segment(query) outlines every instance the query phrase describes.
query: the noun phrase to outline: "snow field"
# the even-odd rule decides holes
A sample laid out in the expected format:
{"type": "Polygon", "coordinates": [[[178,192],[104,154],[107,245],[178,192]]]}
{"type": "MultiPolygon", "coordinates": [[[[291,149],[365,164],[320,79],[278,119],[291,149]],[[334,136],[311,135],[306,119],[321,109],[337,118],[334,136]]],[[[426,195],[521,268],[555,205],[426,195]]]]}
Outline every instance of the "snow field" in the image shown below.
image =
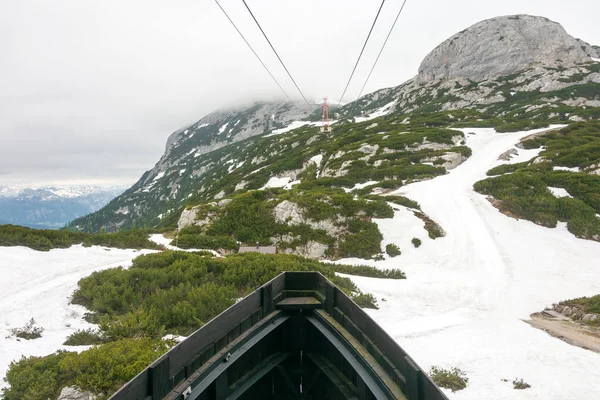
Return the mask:
{"type": "MultiPolygon", "coordinates": [[[[79,245],[66,249],[55,249],[48,252],[41,252],[22,247],[0,247],[0,377],[4,377],[11,361],[19,359],[23,356],[44,356],[52,353],[59,349],[74,351],[85,350],[87,346],[62,346],[68,336],[77,330],[95,327],[82,319],[87,310],[83,307],[69,304],[69,299],[76,288],[79,280],[95,271],[121,266],[127,267],[131,264],[131,260],[139,255],[154,252],[150,250],[128,250],[112,249],[96,246],[85,248],[79,245]],[[41,338],[30,340],[18,339],[10,336],[10,329],[24,326],[32,317],[36,320],[36,326],[45,328],[41,338]]],[[[0,378],[0,388],[6,386],[5,382],[0,378]]]]}
{"type": "Polygon", "coordinates": [[[522,137],[544,130],[499,134],[492,129],[464,129],[476,135],[467,135],[467,145],[473,149],[472,157],[445,176],[405,186],[396,192],[419,202],[424,212],[441,225],[446,233],[446,237],[430,240],[423,228],[423,223],[404,207],[392,205],[398,210],[392,220],[376,220],[384,237],[382,247],[391,242],[397,244],[403,252],[401,256],[377,262],[353,259],[338,261],[342,263],[374,265],[384,269],[399,268],[406,272],[408,279],[399,281],[350,276],[360,289],[376,295],[381,309],[367,311],[415,360],[427,372],[433,364],[447,368],[456,366],[466,371],[469,381],[467,389],[454,393],[446,391],[450,399],[519,399],[570,400],[600,398],[600,354],[572,346],[524,322],[531,314],[564,299],[600,294],[600,243],[576,239],[562,223],[555,229],[544,228],[528,221],[509,218],[499,212],[482,196],[473,191],[472,184],[486,177],[486,171],[502,162],[497,160],[499,155],[512,148],[522,137]],[[514,390],[511,381],[516,378],[522,378],[533,386],[526,390],[514,390]],[[417,250],[409,241],[415,236],[424,243],[417,250]]]}

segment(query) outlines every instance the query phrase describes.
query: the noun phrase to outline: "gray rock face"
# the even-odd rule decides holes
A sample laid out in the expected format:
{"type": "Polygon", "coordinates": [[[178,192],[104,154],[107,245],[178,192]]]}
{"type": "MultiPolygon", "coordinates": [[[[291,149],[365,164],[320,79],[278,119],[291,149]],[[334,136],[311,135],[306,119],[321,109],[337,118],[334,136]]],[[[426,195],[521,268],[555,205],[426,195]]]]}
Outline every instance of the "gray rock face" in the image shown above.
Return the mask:
{"type": "Polygon", "coordinates": [[[96,400],[96,396],[88,392],[84,392],[75,387],[66,387],[62,389],[60,394],[57,400],[96,400]]]}
{"type": "Polygon", "coordinates": [[[590,61],[590,57],[597,56],[596,51],[588,44],[569,35],[560,24],[541,17],[525,15],[514,15],[494,18],[480,22],[453,36],[434,49],[424,60],[420,66],[417,81],[421,84],[446,79],[466,78],[476,81],[512,74],[537,64],[566,67],[590,61]]]}

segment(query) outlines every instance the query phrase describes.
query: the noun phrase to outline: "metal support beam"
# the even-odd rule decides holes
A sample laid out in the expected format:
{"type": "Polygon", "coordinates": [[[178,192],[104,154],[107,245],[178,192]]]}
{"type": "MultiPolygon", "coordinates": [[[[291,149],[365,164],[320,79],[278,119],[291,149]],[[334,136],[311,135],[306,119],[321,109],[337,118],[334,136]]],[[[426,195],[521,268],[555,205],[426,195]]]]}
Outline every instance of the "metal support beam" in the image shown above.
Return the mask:
{"type": "Polygon", "coordinates": [[[229,388],[231,390],[227,400],[236,400],[246,392],[257,382],[282,362],[289,357],[289,353],[276,353],[265,360],[243,376],[229,388]]]}
{"type": "Polygon", "coordinates": [[[321,370],[317,370],[309,382],[306,386],[307,387],[303,387],[303,393],[309,393],[312,388],[315,384],[321,377],[323,374],[321,370]]]}
{"type": "MultiPolygon", "coordinates": [[[[341,395],[345,397],[348,400],[358,400],[356,393],[356,389],[334,365],[325,358],[314,354],[309,354],[307,355],[310,359],[323,373],[333,384],[337,388],[341,395]]],[[[306,393],[308,393],[307,389],[306,393]]]]}
{"type": "Polygon", "coordinates": [[[281,365],[277,366],[277,370],[282,377],[289,391],[294,399],[300,399],[300,394],[299,385],[296,387],[289,376],[286,371],[281,365]]]}

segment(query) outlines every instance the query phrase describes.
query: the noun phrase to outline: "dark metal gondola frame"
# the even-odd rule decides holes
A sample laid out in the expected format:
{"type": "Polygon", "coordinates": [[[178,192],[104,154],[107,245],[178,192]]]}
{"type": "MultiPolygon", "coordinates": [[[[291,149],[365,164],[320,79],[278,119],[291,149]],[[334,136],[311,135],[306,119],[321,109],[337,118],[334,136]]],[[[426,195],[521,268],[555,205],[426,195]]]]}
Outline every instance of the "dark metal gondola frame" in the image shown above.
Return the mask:
{"type": "Polygon", "coordinates": [[[318,272],[284,272],[217,316],[157,360],[114,394],[110,400],[164,400],[280,398],[311,399],[376,399],[448,400],[444,394],[401,347],[374,321],[344,293],[318,272]]]}

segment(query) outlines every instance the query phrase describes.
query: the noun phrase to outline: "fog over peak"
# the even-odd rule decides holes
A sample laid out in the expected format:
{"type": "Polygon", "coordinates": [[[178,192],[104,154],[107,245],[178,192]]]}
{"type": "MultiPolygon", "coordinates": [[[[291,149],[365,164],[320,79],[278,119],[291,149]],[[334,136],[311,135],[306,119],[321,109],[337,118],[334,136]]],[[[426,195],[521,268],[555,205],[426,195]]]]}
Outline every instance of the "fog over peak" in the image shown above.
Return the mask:
{"type": "MultiPolygon", "coordinates": [[[[72,181],[95,183],[133,183],[158,160],[171,133],[213,111],[255,101],[283,99],[283,95],[214,3],[182,0],[167,5],[163,2],[149,1],[31,0],[8,0],[2,3],[0,17],[0,184],[33,184],[72,181]]],[[[327,96],[334,102],[339,99],[380,3],[355,0],[272,2],[253,0],[248,3],[309,101],[327,96]]],[[[594,0],[580,0],[576,6],[558,0],[508,1],[491,3],[460,0],[450,3],[437,0],[429,3],[408,2],[365,92],[399,84],[416,75],[419,64],[428,53],[449,36],[483,19],[510,14],[542,15],[560,23],[570,34],[593,44],[600,44],[600,31],[597,26],[600,4],[594,0]]],[[[232,0],[221,0],[222,5],[291,97],[297,101],[301,98],[242,4],[232,0]]],[[[393,0],[386,3],[344,101],[352,101],[358,93],[403,1],[393,0]]]]}

